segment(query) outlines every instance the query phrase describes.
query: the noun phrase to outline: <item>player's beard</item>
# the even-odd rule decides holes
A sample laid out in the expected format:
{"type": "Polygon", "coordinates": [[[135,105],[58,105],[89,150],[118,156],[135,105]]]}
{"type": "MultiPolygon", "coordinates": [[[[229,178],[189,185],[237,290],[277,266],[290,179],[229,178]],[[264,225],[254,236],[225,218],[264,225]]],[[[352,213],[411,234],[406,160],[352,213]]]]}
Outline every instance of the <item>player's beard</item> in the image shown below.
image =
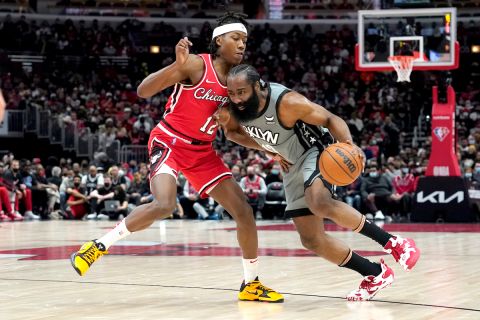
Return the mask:
{"type": "Polygon", "coordinates": [[[233,115],[237,121],[241,122],[247,122],[256,119],[258,116],[259,103],[259,99],[258,95],[254,89],[251,97],[243,103],[236,104],[230,101],[230,109],[233,115]],[[241,106],[245,108],[241,111],[238,107],[241,106]]]}

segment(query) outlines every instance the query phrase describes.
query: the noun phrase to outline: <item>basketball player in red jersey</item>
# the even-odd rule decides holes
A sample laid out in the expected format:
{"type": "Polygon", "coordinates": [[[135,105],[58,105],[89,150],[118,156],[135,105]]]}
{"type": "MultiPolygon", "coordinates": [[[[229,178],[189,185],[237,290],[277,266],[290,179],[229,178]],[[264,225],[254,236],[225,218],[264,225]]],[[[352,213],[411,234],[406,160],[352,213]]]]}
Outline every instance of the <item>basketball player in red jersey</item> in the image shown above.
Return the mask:
{"type": "Polygon", "coordinates": [[[261,284],[258,279],[258,260],[257,256],[258,242],[255,222],[251,207],[247,202],[241,189],[212,147],[212,143],[215,138],[218,124],[214,118],[214,113],[228,101],[226,78],[230,68],[241,63],[246,46],[247,34],[246,22],[243,15],[229,13],[219,19],[219,25],[213,32],[211,48],[212,54],[189,55],[189,47],[193,44],[186,38],[181,39],[176,46],[176,62],[146,77],[136,91],[140,97],[148,98],[173,85],[174,89],[168,100],[165,113],[160,123],[152,130],[148,144],[151,169],[150,177],[151,189],[155,199],[152,203],[139,206],[116,227],[100,239],[87,242],[71,258],[72,267],[82,276],[94,261],[104,254],[112,244],[130,234],[148,228],[155,220],[167,218],[176,208],[176,181],[178,172],[182,171],[185,176],[202,197],[211,196],[231,214],[237,223],[237,237],[243,253],[244,279],[238,295],[239,300],[273,302],[283,302],[283,296],[275,291],[261,284]]]}

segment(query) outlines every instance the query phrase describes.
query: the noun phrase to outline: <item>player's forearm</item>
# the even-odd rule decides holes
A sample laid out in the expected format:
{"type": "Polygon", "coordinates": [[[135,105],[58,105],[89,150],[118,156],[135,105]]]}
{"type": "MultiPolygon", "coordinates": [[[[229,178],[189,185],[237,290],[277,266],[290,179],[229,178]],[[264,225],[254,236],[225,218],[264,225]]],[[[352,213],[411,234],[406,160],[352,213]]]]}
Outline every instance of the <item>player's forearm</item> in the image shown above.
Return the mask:
{"type": "Polygon", "coordinates": [[[173,63],[165,67],[160,70],[149,75],[141,82],[137,89],[137,95],[142,98],[149,98],[154,95],[170,86],[170,79],[179,68],[178,64],[174,61],[173,63]]]}
{"type": "Polygon", "coordinates": [[[327,127],[334,138],[340,142],[353,141],[352,138],[349,128],[345,121],[339,117],[335,115],[331,115],[333,116],[329,117],[327,127]]]}
{"type": "Polygon", "coordinates": [[[114,196],[114,192],[111,192],[107,194],[102,196],[99,196],[99,199],[103,200],[112,199],[114,196]]]}
{"type": "Polygon", "coordinates": [[[264,150],[256,141],[251,138],[250,137],[238,132],[231,131],[227,131],[226,134],[227,139],[232,141],[240,145],[244,146],[248,148],[264,151],[264,150]]]}

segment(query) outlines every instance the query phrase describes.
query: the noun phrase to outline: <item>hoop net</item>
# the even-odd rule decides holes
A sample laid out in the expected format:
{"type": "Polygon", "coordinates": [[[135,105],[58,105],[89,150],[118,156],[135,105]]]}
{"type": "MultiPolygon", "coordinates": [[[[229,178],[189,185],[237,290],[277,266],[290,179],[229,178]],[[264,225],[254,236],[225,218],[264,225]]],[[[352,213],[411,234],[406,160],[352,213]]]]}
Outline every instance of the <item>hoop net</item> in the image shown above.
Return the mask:
{"type": "Polygon", "coordinates": [[[390,63],[396,71],[398,78],[397,77],[397,82],[410,82],[410,75],[413,69],[413,64],[416,59],[417,61],[417,57],[413,56],[389,56],[388,59],[390,63]]]}

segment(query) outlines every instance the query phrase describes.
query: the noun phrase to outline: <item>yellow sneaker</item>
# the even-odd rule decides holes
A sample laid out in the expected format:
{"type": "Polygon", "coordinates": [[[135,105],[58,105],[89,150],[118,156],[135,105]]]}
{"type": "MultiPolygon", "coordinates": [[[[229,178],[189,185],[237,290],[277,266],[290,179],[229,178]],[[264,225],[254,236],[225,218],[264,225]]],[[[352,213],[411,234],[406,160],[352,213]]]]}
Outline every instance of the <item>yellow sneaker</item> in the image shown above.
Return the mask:
{"type": "Polygon", "coordinates": [[[85,242],[79,250],[79,251],[72,254],[70,258],[71,263],[73,267],[81,277],[85,274],[93,263],[100,257],[105,254],[108,254],[108,252],[103,244],[95,242],[95,240],[85,242]]]}
{"type": "Polygon", "coordinates": [[[281,303],[285,301],[282,295],[272,289],[265,286],[261,284],[257,277],[255,280],[248,283],[243,282],[240,288],[240,291],[238,295],[239,300],[246,301],[257,301],[275,303],[281,303]]]}

